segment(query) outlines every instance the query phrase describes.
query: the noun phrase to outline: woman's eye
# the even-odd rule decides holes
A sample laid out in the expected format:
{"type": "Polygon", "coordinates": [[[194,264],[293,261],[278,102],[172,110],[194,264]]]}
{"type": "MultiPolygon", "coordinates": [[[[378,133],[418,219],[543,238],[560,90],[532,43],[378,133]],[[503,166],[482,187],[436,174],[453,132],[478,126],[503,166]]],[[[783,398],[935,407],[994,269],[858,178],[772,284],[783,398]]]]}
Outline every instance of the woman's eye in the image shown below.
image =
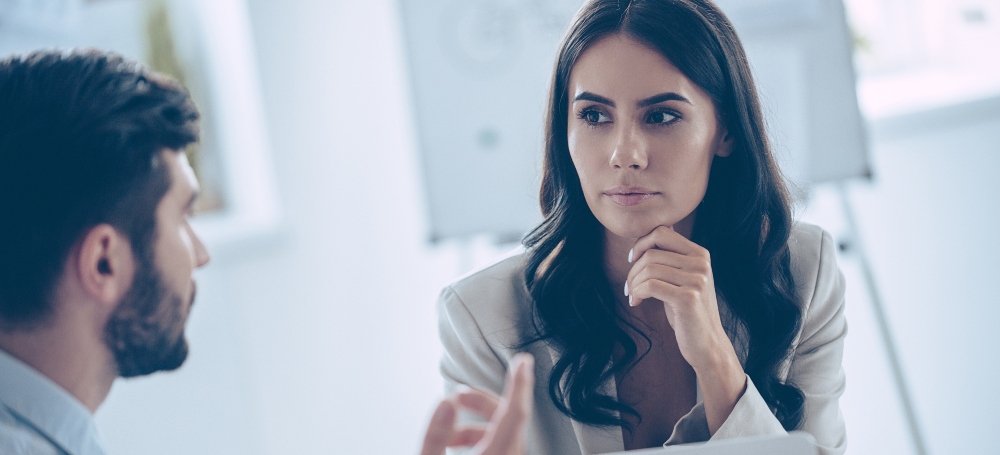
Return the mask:
{"type": "Polygon", "coordinates": [[[598,111],[594,110],[586,110],[580,113],[580,118],[589,123],[596,124],[609,122],[610,120],[606,115],[598,111]]]}
{"type": "Polygon", "coordinates": [[[654,124],[666,124],[670,123],[678,117],[668,112],[658,111],[649,114],[647,118],[647,123],[654,124]]]}

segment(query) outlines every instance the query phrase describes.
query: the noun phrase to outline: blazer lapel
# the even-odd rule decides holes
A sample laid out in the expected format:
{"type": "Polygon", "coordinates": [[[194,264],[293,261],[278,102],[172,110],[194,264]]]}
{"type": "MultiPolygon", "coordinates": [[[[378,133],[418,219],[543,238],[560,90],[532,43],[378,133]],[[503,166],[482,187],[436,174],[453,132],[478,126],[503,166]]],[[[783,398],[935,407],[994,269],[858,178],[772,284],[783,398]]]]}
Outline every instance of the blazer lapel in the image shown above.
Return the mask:
{"type": "MultiPolygon", "coordinates": [[[[600,427],[584,424],[570,418],[578,442],[581,454],[589,455],[624,451],[624,445],[620,427],[615,426],[609,427],[600,427]]],[[[613,377],[604,386],[604,392],[617,400],[617,386],[613,377]]],[[[558,358],[558,352],[551,344],[545,343],[554,366],[558,358]]]]}

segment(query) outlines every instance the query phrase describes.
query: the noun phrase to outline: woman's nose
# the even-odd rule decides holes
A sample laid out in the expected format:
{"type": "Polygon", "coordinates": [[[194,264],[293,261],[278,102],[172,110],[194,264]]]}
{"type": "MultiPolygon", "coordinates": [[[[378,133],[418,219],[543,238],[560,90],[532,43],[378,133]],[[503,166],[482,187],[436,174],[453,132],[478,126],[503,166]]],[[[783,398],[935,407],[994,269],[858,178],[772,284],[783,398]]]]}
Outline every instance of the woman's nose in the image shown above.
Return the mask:
{"type": "Polygon", "coordinates": [[[625,127],[618,135],[617,141],[609,163],[615,169],[625,169],[642,170],[646,168],[648,164],[648,156],[645,142],[639,133],[632,128],[625,127]]]}

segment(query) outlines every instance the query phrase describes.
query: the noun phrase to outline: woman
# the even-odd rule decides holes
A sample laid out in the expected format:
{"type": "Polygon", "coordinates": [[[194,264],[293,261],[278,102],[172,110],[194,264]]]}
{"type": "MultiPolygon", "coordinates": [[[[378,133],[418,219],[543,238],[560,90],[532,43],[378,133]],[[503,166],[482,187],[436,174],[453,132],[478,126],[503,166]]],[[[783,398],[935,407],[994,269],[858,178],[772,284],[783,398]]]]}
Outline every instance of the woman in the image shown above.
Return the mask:
{"type": "Polygon", "coordinates": [[[843,313],[843,286],[830,236],[814,226],[792,223],[788,193],[768,147],[761,111],[744,51],[729,21],[709,0],[592,0],[583,5],[561,44],[551,88],[541,198],[544,221],[524,239],[526,250],[463,279],[444,290],[439,303],[441,334],[445,352],[441,370],[449,387],[462,384],[499,393],[508,360],[519,350],[535,355],[537,382],[533,417],[525,435],[528,454],[598,453],[744,436],[779,434],[795,429],[811,432],[823,454],[843,453],[847,441],[838,403],[845,382],[841,361],[846,325],[843,313]]]}

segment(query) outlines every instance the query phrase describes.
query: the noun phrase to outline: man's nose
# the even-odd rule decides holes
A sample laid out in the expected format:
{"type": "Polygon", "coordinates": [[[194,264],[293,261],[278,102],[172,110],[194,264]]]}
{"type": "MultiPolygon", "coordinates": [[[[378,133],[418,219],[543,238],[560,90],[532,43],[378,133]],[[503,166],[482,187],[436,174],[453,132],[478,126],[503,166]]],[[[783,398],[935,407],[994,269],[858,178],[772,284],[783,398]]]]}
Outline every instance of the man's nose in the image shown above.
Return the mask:
{"type": "Polygon", "coordinates": [[[207,264],[211,259],[209,251],[195,231],[190,226],[188,227],[195,253],[196,267],[199,268],[207,264]]]}

